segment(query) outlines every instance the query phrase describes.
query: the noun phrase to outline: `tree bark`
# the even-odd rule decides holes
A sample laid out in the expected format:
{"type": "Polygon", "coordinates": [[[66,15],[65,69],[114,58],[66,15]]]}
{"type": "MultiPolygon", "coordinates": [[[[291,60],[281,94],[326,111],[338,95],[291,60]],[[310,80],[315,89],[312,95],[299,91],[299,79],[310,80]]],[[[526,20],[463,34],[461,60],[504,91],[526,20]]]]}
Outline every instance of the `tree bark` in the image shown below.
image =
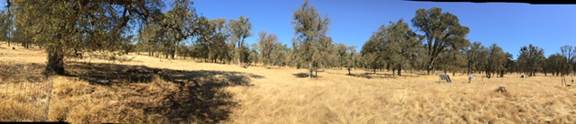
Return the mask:
{"type": "Polygon", "coordinates": [[[48,60],[47,65],[45,71],[48,74],[57,74],[61,75],[65,74],[64,65],[64,54],[61,44],[57,43],[58,44],[50,45],[49,45],[47,49],[48,55],[48,60]]]}
{"type": "Polygon", "coordinates": [[[309,76],[308,74],[309,78],[311,78],[313,77],[313,70],[312,63],[309,63],[309,76]]]}
{"type": "Polygon", "coordinates": [[[397,72],[398,76],[401,76],[402,66],[400,64],[398,67],[398,71],[397,72]]]}
{"type": "Polygon", "coordinates": [[[431,57],[427,65],[427,69],[425,70],[427,70],[427,74],[430,75],[432,70],[433,70],[433,65],[435,61],[434,57],[431,57]]]}
{"type": "Polygon", "coordinates": [[[351,68],[349,67],[347,68],[348,72],[348,75],[351,75],[351,68]]]}
{"type": "Polygon", "coordinates": [[[170,54],[171,59],[175,59],[176,50],[172,50],[171,49],[170,54]]]}

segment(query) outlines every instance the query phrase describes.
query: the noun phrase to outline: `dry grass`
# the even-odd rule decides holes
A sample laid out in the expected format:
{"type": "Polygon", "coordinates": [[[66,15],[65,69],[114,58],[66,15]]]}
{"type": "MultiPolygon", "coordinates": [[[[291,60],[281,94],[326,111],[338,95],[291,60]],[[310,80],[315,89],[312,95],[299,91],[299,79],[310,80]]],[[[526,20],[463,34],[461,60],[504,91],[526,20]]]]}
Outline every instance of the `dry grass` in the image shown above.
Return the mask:
{"type": "Polygon", "coordinates": [[[49,93],[49,84],[45,77],[41,75],[42,66],[37,64],[19,64],[0,62],[0,112],[0,120],[21,121],[27,121],[40,120],[45,118],[49,93]]]}
{"type": "Polygon", "coordinates": [[[478,78],[468,85],[465,75],[455,75],[451,84],[440,82],[437,76],[429,76],[410,73],[401,77],[390,76],[388,71],[375,74],[367,74],[363,71],[354,71],[355,76],[346,76],[346,70],[330,70],[320,73],[321,78],[316,79],[300,78],[293,74],[307,71],[290,68],[280,68],[250,67],[246,69],[236,65],[227,65],[207,63],[197,63],[190,60],[169,60],[137,55],[129,55],[134,61],[114,63],[96,59],[89,60],[92,64],[69,62],[67,66],[72,76],[56,76],[46,79],[40,78],[34,79],[43,65],[32,64],[45,62],[45,54],[40,50],[12,50],[5,47],[0,49],[0,61],[3,65],[0,71],[0,96],[2,100],[0,106],[0,120],[42,120],[46,117],[50,120],[63,120],[75,123],[122,122],[127,123],[166,123],[173,122],[214,123],[218,122],[227,123],[548,123],[576,123],[576,87],[562,87],[558,77],[534,77],[521,79],[518,75],[508,75],[504,78],[478,78]],[[51,83],[52,88],[49,112],[44,111],[49,89],[51,83]],[[3,67],[18,68],[26,68],[33,71],[11,72],[3,67]],[[92,79],[101,79],[108,83],[99,83],[92,79]],[[500,87],[505,87],[505,92],[495,91],[500,87]]]}

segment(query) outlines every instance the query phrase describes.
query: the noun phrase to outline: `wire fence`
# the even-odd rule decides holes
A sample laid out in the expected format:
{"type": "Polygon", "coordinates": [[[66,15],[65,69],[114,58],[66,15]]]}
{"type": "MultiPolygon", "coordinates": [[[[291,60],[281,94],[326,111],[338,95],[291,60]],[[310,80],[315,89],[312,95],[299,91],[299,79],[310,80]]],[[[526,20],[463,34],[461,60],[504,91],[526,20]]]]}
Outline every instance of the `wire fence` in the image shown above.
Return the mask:
{"type": "Polygon", "coordinates": [[[38,64],[22,64],[6,63],[0,63],[0,121],[49,121],[50,101],[52,97],[52,90],[53,82],[45,76],[41,74],[42,66],[38,64]]]}

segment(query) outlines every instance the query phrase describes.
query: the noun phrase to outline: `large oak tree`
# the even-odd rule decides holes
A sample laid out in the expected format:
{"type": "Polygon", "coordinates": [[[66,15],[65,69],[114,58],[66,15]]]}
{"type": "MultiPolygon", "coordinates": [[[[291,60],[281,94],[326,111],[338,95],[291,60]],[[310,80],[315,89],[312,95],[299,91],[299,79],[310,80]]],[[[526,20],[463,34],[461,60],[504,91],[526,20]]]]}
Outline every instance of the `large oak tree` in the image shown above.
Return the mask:
{"type": "Polygon", "coordinates": [[[15,1],[14,7],[16,7],[15,12],[19,14],[16,18],[20,19],[22,23],[30,24],[17,30],[23,30],[27,36],[37,42],[43,42],[46,46],[48,54],[48,60],[46,70],[49,73],[64,74],[64,56],[66,51],[75,47],[72,45],[87,41],[93,41],[93,39],[105,39],[106,42],[116,42],[120,40],[124,40],[129,32],[129,25],[134,24],[133,22],[146,21],[156,12],[160,12],[160,1],[156,0],[149,0],[145,1],[137,0],[94,1],[82,0],[36,1],[32,0],[24,0],[20,1],[15,1]]]}
{"type": "Polygon", "coordinates": [[[425,39],[425,45],[427,53],[428,60],[426,69],[428,74],[433,71],[439,56],[446,52],[458,50],[468,45],[468,41],[466,40],[466,36],[469,32],[469,28],[464,26],[459,23],[458,17],[450,13],[446,12],[442,12],[442,9],[438,8],[432,8],[427,10],[425,9],[421,9],[417,10],[415,17],[411,20],[416,28],[424,33],[425,39]]]}
{"type": "Polygon", "coordinates": [[[308,3],[306,0],[303,5],[294,13],[294,24],[296,37],[294,39],[294,48],[297,52],[297,56],[302,64],[308,64],[309,74],[310,77],[314,77],[313,72],[317,73],[317,69],[325,62],[325,58],[328,53],[326,51],[332,45],[332,40],[326,34],[328,27],[329,22],[327,18],[321,17],[315,8],[308,3]]]}

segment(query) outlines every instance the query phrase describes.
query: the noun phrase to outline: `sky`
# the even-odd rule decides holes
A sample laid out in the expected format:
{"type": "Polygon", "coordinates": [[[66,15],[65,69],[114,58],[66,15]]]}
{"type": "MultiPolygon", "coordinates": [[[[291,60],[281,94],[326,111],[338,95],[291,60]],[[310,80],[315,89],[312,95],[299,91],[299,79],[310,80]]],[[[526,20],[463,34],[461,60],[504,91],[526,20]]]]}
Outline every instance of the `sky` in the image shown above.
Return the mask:
{"type": "MultiPolygon", "coordinates": [[[[533,5],[521,3],[467,3],[421,2],[394,0],[309,0],[322,16],[329,18],[330,22],[328,34],[335,42],[353,46],[358,50],[379,27],[401,19],[411,24],[410,20],[414,17],[416,10],[421,8],[428,9],[434,7],[439,7],[446,11],[458,16],[461,24],[470,28],[471,30],[467,37],[470,41],[481,42],[486,46],[495,43],[516,57],[519,53],[520,48],[529,44],[533,44],[544,49],[546,55],[557,53],[562,45],[576,45],[576,5],[533,5]]],[[[241,16],[245,16],[249,18],[252,24],[252,36],[247,39],[247,43],[257,43],[259,32],[266,32],[276,34],[281,42],[291,46],[294,35],[293,14],[302,4],[304,0],[194,0],[194,6],[197,13],[208,18],[217,18],[236,19],[241,16]]]]}

